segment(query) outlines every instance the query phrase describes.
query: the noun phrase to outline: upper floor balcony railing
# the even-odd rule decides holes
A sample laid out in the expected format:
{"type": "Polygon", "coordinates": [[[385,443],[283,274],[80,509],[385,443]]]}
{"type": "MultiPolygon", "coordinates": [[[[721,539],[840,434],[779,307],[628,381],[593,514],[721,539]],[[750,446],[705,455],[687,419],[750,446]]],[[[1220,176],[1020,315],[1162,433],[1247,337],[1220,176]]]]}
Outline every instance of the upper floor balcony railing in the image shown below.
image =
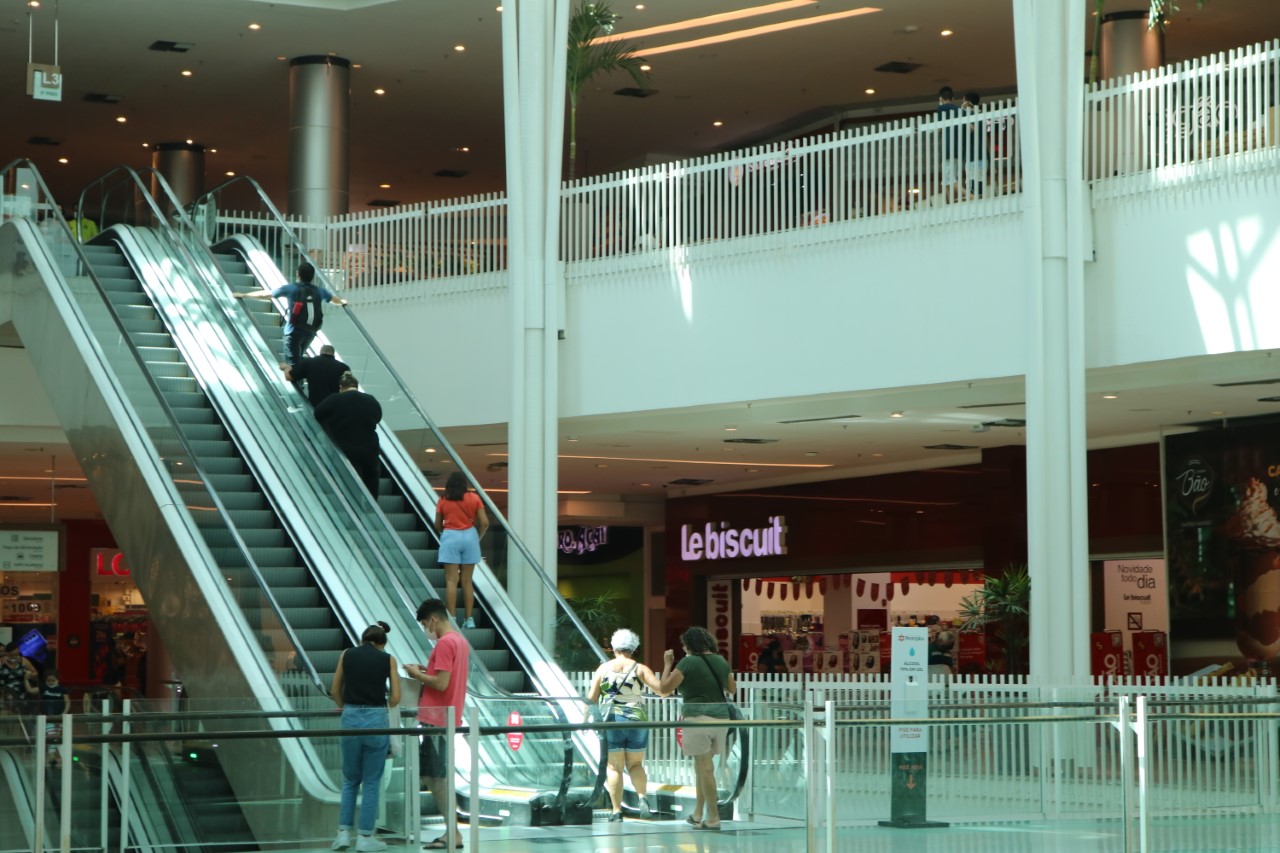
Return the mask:
{"type": "MultiPolygon", "coordinates": [[[[857,127],[830,134],[567,182],[562,193],[562,261],[573,264],[718,243],[730,251],[749,251],[726,241],[787,233],[804,242],[839,239],[1014,213],[1021,209],[1022,173],[1016,102],[1003,100],[945,120],[931,115],[857,127]]],[[[1280,41],[1272,41],[1092,85],[1086,95],[1084,174],[1091,184],[1094,202],[1280,164],[1280,113],[1280,41]]],[[[344,273],[345,287],[360,289],[395,283],[499,273],[507,268],[506,197],[496,193],[350,214],[321,223],[297,223],[328,268],[344,273]]],[[[271,246],[270,226],[237,213],[219,214],[218,228],[254,232],[271,246]]]]}

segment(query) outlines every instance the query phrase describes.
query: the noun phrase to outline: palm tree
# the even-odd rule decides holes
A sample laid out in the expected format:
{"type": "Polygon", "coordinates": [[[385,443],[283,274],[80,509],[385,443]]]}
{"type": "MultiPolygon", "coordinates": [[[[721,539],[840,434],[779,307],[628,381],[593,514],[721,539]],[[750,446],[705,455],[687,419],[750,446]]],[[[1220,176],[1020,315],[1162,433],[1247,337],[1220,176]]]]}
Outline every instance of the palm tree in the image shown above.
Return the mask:
{"type": "MultiPolygon", "coordinates": [[[[1093,45],[1090,57],[1090,64],[1089,83],[1097,82],[1099,72],[1101,27],[1103,20],[1103,10],[1107,0],[1095,0],[1093,36],[1093,45]]],[[[1179,11],[1176,0],[1149,0],[1148,25],[1163,27],[1168,16],[1179,11]]],[[[1208,0],[1196,0],[1197,9],[1203,9],[1208,0]]]]}
{"type": "Polygon", "coordinates": [[[970,594],[960,603],[961,631],[981,631],[989,624],[994,624],[996,637],[1004,651],[1006,674],[1026,673],[1029,627],[1030,583],[1028,568],[1025,564],[1010,564],[1001,575],[988,575],[982,588],[970,594]]]}
{"type": "Polygon", "coordinates": [[[576,175],[577,144],[576,139],[576,115],[579,98],[584,86],[597,74],[622,70],[627,72],[639,88],[648,88],[648,83],[641,68],[645,61],[634,54],[634,47],[622,41],[597,42],[597,39],[611,35],[618,17],[605,2],[583,2],[575,10],[569,22],[566,83],[569,101],[569,158],[568,179],[573,180],[576,175]]]}

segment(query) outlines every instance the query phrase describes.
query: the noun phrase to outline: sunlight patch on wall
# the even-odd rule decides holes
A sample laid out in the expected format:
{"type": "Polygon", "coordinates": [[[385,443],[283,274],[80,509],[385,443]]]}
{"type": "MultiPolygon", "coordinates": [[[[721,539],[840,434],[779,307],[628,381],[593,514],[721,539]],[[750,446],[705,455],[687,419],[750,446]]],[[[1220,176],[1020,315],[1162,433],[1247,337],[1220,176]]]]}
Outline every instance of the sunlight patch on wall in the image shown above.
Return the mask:
{"type": "Polygon", "coordinates": [[[1186,242],[1189,259],[1186,271],[1188,289],[1197,315],[1206,352],[1212,354],[1280,347],[1280,326],[1269,321],[1280,314],[1280,234],[1264,245],[1263,224],[1259,217],[1246,217],[1231,223],[1221,223],[1214,229],[1206,229],[1190,235],[1186,242]]]}

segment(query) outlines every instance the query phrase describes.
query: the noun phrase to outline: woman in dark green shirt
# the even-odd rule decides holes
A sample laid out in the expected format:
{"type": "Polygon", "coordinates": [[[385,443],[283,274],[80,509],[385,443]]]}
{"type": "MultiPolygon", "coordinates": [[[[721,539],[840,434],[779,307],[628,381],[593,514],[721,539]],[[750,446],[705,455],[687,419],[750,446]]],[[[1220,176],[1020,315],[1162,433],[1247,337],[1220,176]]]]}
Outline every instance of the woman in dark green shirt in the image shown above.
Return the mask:
{"type": "MultiPolygon", "coordinates": [[[[736,692],[736,683],[725,658],[718,654],[715,640],[705,628],[694,626],[680,635],[685,657],[676,665],[674,661],[674,651],[668,649],[664,655],[664,667],[658,692],[664,696],[678,690],[683,700],[683,719],[692,722],[728,721],[730,714],[725,694],[736,692]]],[[[714,760],[717,754],[724,755],[727,743],[728,727],[709,726],[686,729],[683,734],[682,752],[694,759],[696,784],[696,805],[687,820],[695,829],[717,831],[721,828],[717,806],[718,798],[714,760]]]]}

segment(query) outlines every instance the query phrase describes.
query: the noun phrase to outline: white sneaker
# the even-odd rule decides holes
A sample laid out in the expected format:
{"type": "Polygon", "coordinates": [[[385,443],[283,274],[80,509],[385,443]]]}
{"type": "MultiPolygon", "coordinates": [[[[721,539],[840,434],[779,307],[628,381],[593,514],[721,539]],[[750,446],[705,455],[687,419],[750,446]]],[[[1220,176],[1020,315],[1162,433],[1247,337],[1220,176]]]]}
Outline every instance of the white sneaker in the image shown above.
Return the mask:
{"type": "Polygon", "coordinates": [[[475,629],[475,624],[473,617],[467,617],[464,621],[460,627],[464,629],[475,629]]]}
{"type": "Polygon", "coordinates": [[[362,836],[358,838],[356,849],[359,853],[374,853],[374,851],[382,851],[387,849],[387,844],[372,836],[362,836]]]}
{"type": "Polygon", "coordinates": [[[336,851],[345,850],[351,847],[352,843],[352,834],[350,829],[339,829],[337,835],[331,845],[331,849],[336,851]]]}

